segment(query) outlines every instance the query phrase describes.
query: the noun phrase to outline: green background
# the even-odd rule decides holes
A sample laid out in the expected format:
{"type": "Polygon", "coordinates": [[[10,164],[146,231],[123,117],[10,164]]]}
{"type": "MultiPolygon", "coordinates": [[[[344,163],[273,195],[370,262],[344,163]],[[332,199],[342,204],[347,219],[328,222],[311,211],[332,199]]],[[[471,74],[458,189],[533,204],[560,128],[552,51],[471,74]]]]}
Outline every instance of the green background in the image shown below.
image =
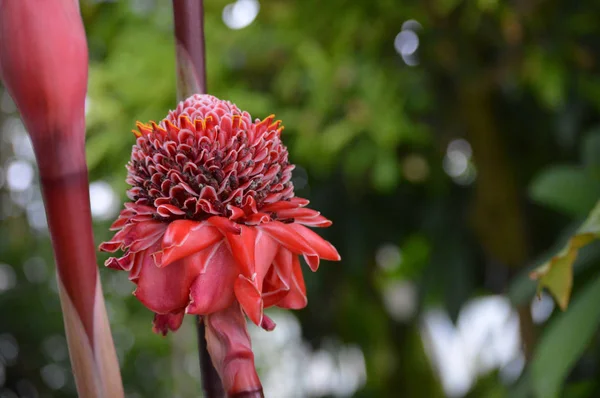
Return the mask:
{"type": "MultiPolygon", "coordinates": [[[[273,113],[285,124],[283,137],[295,165],[296,195],[307,199],[335,224],[320,233],[340,250],[342,263],[324,263],[316,274],[304,268],[310,305],[301,311],[272,312],[278,327],[271,335],[250,325],[259,369],[268,396],[443,397],[600,397],[600,246],[593,244],[582,250],[576,264],[572,302],[566,313],[552,307],[550,296],[534,302],[535,285],[526,274],[558,250],[600,198],[600,3],[559,1],[435,0],[418,1],[262,0],[255,20],[242,29],[230,29],[225,21],[254,1],[240,0],[232,6],[226,1],[206,1],[206,32],[209,92],[261,118],[273,113]]],[[[13,104],[3,90],[0,117],[0,397],[72,397],[76,395],[67,354],[48,234],[45,230],[37,177],[26,186],[13,180],[35,169],[27,139],[13,104]]],[[[159,120],[176,105],[172,10],[167,0],[87,1],[81,4],[90,50],[87,152],[96,210],[95,233],[97,244],[111,236],[108,227],[125,198],[125,175],[136,121],[159,120]]],[[[188,318],[180,331],[164,339],[151,332],[151,313],[131,296],[132,287],[124,273],[100,269],[127,397],[192,397],[200,394],[193,322],[188,318]]]]}

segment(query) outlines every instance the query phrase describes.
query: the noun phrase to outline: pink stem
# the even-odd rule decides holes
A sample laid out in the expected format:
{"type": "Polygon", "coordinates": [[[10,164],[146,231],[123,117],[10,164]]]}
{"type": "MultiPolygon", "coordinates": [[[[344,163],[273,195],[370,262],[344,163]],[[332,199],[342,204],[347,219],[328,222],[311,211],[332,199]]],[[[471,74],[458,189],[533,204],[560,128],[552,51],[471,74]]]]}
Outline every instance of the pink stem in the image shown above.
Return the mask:
{"type": "MultiPolygon", "coordinates": [[[[201,94],[206,93],[206,77],[203,0],[173,0],[174,24],[175,28],[177,71],[177,95],[179,102],[194,94],[201,94]]],[[[220,377],[212,363],[211,358],[206,346],[205,329],[202,317],[198,315],[197,320],[198,352],[199,356],[202,384],[206,397],[211,398],[221,397],[225,395],[220,377]]]]}

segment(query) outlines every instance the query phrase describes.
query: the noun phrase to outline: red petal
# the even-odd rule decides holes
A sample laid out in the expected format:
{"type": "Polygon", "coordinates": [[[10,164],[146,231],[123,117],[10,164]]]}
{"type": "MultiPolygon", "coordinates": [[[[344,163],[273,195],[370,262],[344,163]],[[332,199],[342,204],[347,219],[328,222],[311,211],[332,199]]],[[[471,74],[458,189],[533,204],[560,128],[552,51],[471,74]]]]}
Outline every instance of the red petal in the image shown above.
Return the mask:
{"type": "Polygon", "coordinates": [[[271,331],[275,329],[276,325],[274,321],[269,317],[265,314],[264,313],[262,322],[260,326],[265,330],[267,331],[271,331]]]}
{"type": "Polygon", "coordinates": [[[105,266],[112,269],[130,271],[132,268],[136,254],[137,253],[129,252],[126,255],[119,258],[112,257],[106,260],[105,266]]]}
{"type": "Polygon", "coordinates": [[[184,260],[186,262],[196,262],[204,271],[193,281],[190,291],[190,302],[186,309],[186,313],[205,315],[228,308],[234,300],[234,281],[239,273],[239,269],[232,256],[228,248],[224,242],[220,242],[215,245],[189,257],[184,260]]]}
{"type": "Polygon", "coordinates": [[[224,234],[226,233],[239,234],[241,233],[241,229],[240,225],[224,217],[214,216],[213,217],[209,217],[206,221],[220,230],[224,234]]]}
{"type": "Polygon", "coordinates": [[[306,217],[310,218],[312,217],[316,217],[320,214],[318,211],[307,208],[297,207],[290,209],[285,209],[277,211],[277,218],[283,219],[292,218],[306,217]]]}
{"type": "Polygon", "coordinates": [[[173,205],[169,204],[162,204],[157,207],[157,213],[163,217],[170,217],[173,215],[185,215],[185,212],[179,208],[173,205]]]}
{"type": "Polygon", "coordinates": [[[330,226],[333,224],[331,220],[329,220],[323,216],[319,215],[315,217],[303,217],[295,218],[295,223],[303,224],[308,226],[325,228],[330,226]]]}
{"type": "Polygon", "coordinates": [[[118,259],[114,257],[110,257],[105,261],[104,265],[109,268],[117,270],[123,270],[119,263],[118,259]]]}
{"type": "Polygon", "coordinates": [[[241,234],[238,235],[230,233],[225,234],[234,258],[241,268],[242,274],[251,278],[255,271],[255,256],[256,228],[240,225],[241,230],[241,234]]]}
{"type": "Polygon", "coordinates": [[[170,223],[166,231],[162,240],[162,254],[155,256],[156,262],[159,267],[163,267],[171,263],[200,251],[210,246],[223,239],[224,237],[218,229],[205,222],[197,222],[186,220],[177,220],[170,223]]]}
{"type": "Polygon", "coordinates": [[[238,304],[234,303],[227,309],[205,317],[207,347],[213,363],[222,381],[228,396],[240,396],[254,392],[254,397],[262,393],[262,387],[255,369],[253,353],[251,347],[250,338],[246,329],[246,321],[238,304]]]}
{"type": "MultiPolygon", "coordinates": [[[[263,283],[263,294],[262,296],[264,309],[275,305],[284,297],[288,294],[290,288],[286,281],[290,278],[286,277],[282,278],[279,274],[280,270],[275,264],[270,269],[263,283]]],[[[291,253],[287,249],[281,248],[290,254],[289,261],[291,261],[291,253]]]]}
{"type": "Polygon", "coordinates": [[[301,207],[303,207],[309,204],[310,203],[309,200],[302,198],[298,197],[294,197],[290,199],[290,202],[296,204],[301,207]]]}
{"type": "Polygon", "coordinates": [[[203,264],[181,260],[174,262],[168,267],[161,268],[157,267],[150,253],[156,252],[159,248],[159,242],[149,249],[143,252],[139,252],[141,267],[137,281],[138,286],[134,294],[144,305],[154,312],[163,314],[178,311],[186,307],[189,302],[189,291],[193,281],[202,270],[203,264]]]}
{"type": "Polygon", "coordinates": [[[341,257],[333,245],[324,239],[316,233],[305,226],[293,223],[295,224],[289,224],[290,229],[291,228],[304,238],[314,250],[319,257],[326,260],[335,261],[340,261],[341,257]]]}
{"type": "Polygon", "coordinates": [[[318,269],[320,261],[320,259],[318,255],[305,255],[307,254],[303,255],[303,256],[309,267],[315,273],[318,269]]]}
{"type": "Polygon", "coordinates": [[[277,212],[279,211],[297,208],[300,206],[298,204],[291,201],[280,201],[273,203],[264,205],[261,209],[262,212],[277,212]]]}
{"type": "Polygon", "coordinates": [[[289,227],[295,224],[287,224],[277,221],[274,221],[262,224],[256,227],[257,228],[266,232],[294,253],[301,254],[316,254],[313,248],[292,228],[289,227]]]}
{"type": "Polygon", "coordinates": [[[231,210],[231,215],[229,218],[232,220],[236,220],[245,216],[245,215],[244,211],[240,208],[232,205],[227,205],[227,208],[230,212],[231,210]]]}
{"type": "Polygon", "coordinates": [[[157,221],[146,221],[137,223],[127,224],[124,228],[117,232],[111,241],[100,244],[100,250],[105,251],[113,252],[121,248],[125,248],[135,252],[147,249],[149,247],[155,243],[162,235],[167,227],[167,224],[157,221]]]}
{"type": "Polygon", "coordinates": [[[133,252],[137,252],[148,248],[161,238],[167,228],[167,224],[160,222],[153,221],[151,222],[143,222],[135,224],[130,237],[135,240],[131,244],[128,249],[133,252]]]}
{"type": "Polygon", "coordinates": [[[129,217],[123,217],[119,216],[115,222],[110,226],[109,230],[111,230],[112,231],[121,229],[129,220],[129,217]]]}
{"type": "Polygon", "coordinates": [[[115,252],[120,249],[122,245],[122,241],[107,241],[109,242],[104,242],[99,246],[99,250],[105,252],[111,252],[111,253],[115,252]]]}
{"type": "Polygon", "coordinates": [[[290,275],[290,292],[276,305],[282,308],[295,309],[299,309],[304,308],[307,304],[306,288],[298,256],[293,255],[292,258],[292,272],[290,275]]]}
{"type": "Polygon", "coordinates": [[[263,281],[268,271],[271,266],[280,247],[280,244],[269,235],[259,230],[256,235],[255,248],[254,271],[258,289],[262,292],[263,281]]]}
{"type": "Polygon", "coordinates": [[[257,325],[262,325],[263,305],[261,294],[256,285],[255,282],[241,275],[239,275],[235,282],[235,295],[249,319],[257,325]]]}
{"type": "Polygon", "coordinates": [[[259,212],[261,213],[256,213],[252,214],[246,218],[245,223],[248,225],[257,225],[271,221],[271,219],[269,215],[265,213],[259,212]]]}
{"type": "Polygon", "coordinates": [[[162,334],[165,337],[169,330],[174,331],[178,330],[182,323],[183,322],[184,312],[180,310],[180,312],[168,314],[155,314],[153,322],[153,331],[158,334],[162,334]]]}

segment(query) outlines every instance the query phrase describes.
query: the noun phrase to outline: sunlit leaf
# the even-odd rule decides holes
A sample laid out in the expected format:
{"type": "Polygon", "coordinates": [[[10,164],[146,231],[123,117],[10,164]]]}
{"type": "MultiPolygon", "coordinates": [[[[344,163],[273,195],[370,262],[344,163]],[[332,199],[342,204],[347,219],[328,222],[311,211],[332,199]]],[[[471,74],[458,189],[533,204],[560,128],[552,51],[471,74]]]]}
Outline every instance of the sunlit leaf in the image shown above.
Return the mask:
{"type": "Polygon", "coordinates": [[[533,271],[530,275],[531,278],[538,280],[538,292],[544,287],[548,289],[563,310],[567,308],[573,283],[573,264],[578,254],[579,249],[596,239],[600,238],[600,200],[586,220],[559,253],[533,271]]]}

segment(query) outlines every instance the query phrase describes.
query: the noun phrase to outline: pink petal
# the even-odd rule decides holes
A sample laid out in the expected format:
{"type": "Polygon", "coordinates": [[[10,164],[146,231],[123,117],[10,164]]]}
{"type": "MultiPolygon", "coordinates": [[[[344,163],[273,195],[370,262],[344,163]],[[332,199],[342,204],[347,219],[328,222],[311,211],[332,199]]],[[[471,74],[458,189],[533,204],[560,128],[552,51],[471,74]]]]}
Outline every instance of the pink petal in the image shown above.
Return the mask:
{"type": "Polygon", "coordinates": [[[167,227],[167,224],[157,221],[144,221],[146,222],[133,223],[127,224],[124,228],[117,232],[111,241],[100,244],[100,250],[105,251],[114,252],[120,248],[124,249],[128,249],[134,252],[145,250],[156,242],[162,235],[167,227]]]}
{"type": "Polygon", "coordinates": [[[194,280],[202,270],[203,264],[181,260],[174,262],[168,267],[161,268],[157,267],[151,254],[159,249],[160,242],[144,252],[139,252],[141,266],[137,280],[137,288],[134,294],[144,305],[154,312],[164,314],[179,311],[186,307],[189,302],[189,293],[191,285],[194,280]]]}
{"type": "Polygon", "coordinates": [[[340,255],[332,244],[325,240],[316,233],[305,226],[293,223],[288,226],[291,228],[304,238],[314,250],[319,257],[326,260],[335,261],[340,261],[341,259],[340,255]]]}
{"type": "Polygon", "coordinates": [[[251,227],[240,225],[241,230],[241,234],[238,235],[230,233],[226,233],[227,240],[231,249],[233,256],[240,267],[243,275],[250,277],[255,273],[255,244],[257,231],[255,227],[251,227]]]}
{"type": "Polygon", "coordinates": [[[105,266],[112,269],[130,271],[133,265],[136,254],[137,253],[129,252],[126,255],[119,258],[112,257],[106,260],[105,266]]]}
{"type": "Polygon", "coordinates": [[[320,213],[312,209],[306,208],[299,207],[295,208],[289,209],[284,209],[277,212],[277,218],[282,219],[294,218],[305,217],[317,217],[320,213]]]}
{"type": "MultiPolygon", "coordinates": [[[[287,295],[290,289],[290,288],[286,281],[290,278],[284,278],[279,275],[280,269],[274,264],[269,270],[263,284],[263,296],[262,294],[264,308],[267,308],[276,305],[281,299],[287,295]]],[[[291,263],[291,254],[287,249],[281,248],[290,254],[289,260],[291,263]]]]}
{"type": "Polygon", "coordinates": [[[292,228],[290,228],[291,224],[287,224],[277,221],[271,221],[271,222],[262,224],[256,227],[258,229],[266,232],[291,251],[298,254],[309,254],[313,255],[316,254],[313,248],[292,228]]]}
{"type": "Polygon", "coordinates": [[[248,225],[257,225],[271,221],[271,219],[269,215],[265,213],[259,212],[261,213],[256,213],[252,214],[246,218],[245,223],[248,225]]]}
{"type": "Polygon", "coordinates": [[[128,249],[133,252],[137,252],[146,249],[155,243],[159,239],[162,237],[167,227],[166,223],[153,221],[149,222],[143,222],[135,224],[131,234],[131,239],[135,239],[129,247],[128,249]]]}
{"type": "Polygon", "coordinates": [[[162,334],[165,337],[169,330],[174,331],[178,330],[181,325],[183,321],[184,315],[184,311],[180,311],[180,312],[168,314],[155,314],[153,322],[153,331],[158,334],[162,334]]]}
{"type": "Polygon", "coordinates": [[[224,217],[216,216],[212,216],[214,217],[209,217],[206,221],[220,230],[223,234],[227,233],[238,234],[238,236],[241,232],[241,228],[240,225],[224,217]]]}
{"type": "Polygon", "coordinates": [[[261,209],[262,212],[276,212],[284,210],[293,209],[297,208],[300,206],[298,204],[291,201],[280,201],[273,203],[264,205],[261,209]]]}
{"type": "Polygon", "coordinates": [[[312,217],[302,217],[296,218],[294,219],[295,223],[303,224],[308,226],[325,228],[330,226],[333,224],[331,220],[329,220],[323,216],[319,215],[320,216],[312,217]]]}
{"type": "Polygon", "coordinates": [[[122,245],[122,241],[107,241],[109,242],[104,242],[99,246],[99,250],[105,252],[109,252],[113,253],[120,249],[122,245]]]}
{"type": "Polygon", "coordinates": [[[123,217],[119,216],[115,222],[110,226],[109,230],[111,230],[112,231],[121,229],[129,220],[129,217],[123,217]]]}
{"type": "Polygon", "coordinates": [[[318,255],[310,255],[304,254],[303,256],[309,267],[313,272],[317,272],[320,263],[320,259],[318,255]]]}
{"type": "Polygon", "coordinates": [[[229,218],[232,220],[236,220],[245,216],[245,214],[241,208],[231,205],[227,205],[227,208],[230,212],[231,210],[231,215],[229,218]]]}
{"type": "Polygon", "coordinates": [[[296,197],[294,197],[290,199],[290,202],[296,204],[301,207],[303,207],[309,204],[310,203],[309,200],[302,198],[296,197]]]}
{"type": "Polygon", "coordinates": [[[186,309],[187,313],[204,315],[220,311],[230,306],[234,299],[234,282],[239,273],[239,269],[232,256],[228,248],[223,241],[214,245],[185,259],[184,262],[194,262],[204,271],[196,277],[191,286],[190,293],[190,302],[186,309]]]}
{"type": "Polygon", "coordinates": [[[258,289],[254,281],[241,275],[235,280],[235,285],[234,289],[236,297],[249,319],[257,325],[261,325],[263,312],[263,303],[260,291],[258,289]]]}
{"type": "Polygon", "coordinates": [[[262,396],[262,387],[255,369],[254,358],[248,333],[246,327],[246,321],[238,303],[234,303],[225,310],[214,313],[205,317],[207,347],[213,363],[222,381],[228,396],[262,396]]]}
{"type": "Polygon", "coordinates": [[[123,269],[119,263],[118,259],[114,257],[111,257],[107,259],[104,264],[107,268],[109,268],[117,270],[123,270],[123,269]]]}
{"type": "Polygon", "coordinates": [[[185,215],[185,211],[184,211],[177,207],[173,205],[169,204],[162,204],[157,207],[157,213],[163,217],[170,217],[173,215],[185,215]]]}
{"type": "Polygon", "coordinates": [[[263,280],[272,264],[280,247],[279,243],[273,239],[270,235],[259,230],[256,234],[255,246],[254,267],[255,280],[256,280],[259,291],[262,291],[263,280]]]}
{"type": "Polygon", "coordinates": [[[295,309],[299,309],[304,308],[307,304],[306,289],[302,272],[300,265],[299,259],[297,255],[291,255],[291,260],[287,258],[288,254],[284,253],[280,256],[278,252],[278,256],[276,260],[277,265],[281,268],[283,274],[287,275],[289,282],[290,290],[288,294],[278,302],[277,306],[282,308],[295,309]]]}
{"type": "Polygon", "coordinates": [[[260,326],[265,330],[267,331],[271,331],[275,329],[276,325],[274,321],[269,317],[265,314],[264,313],[262,322],[260,326]]]}
{"type": "Polygon", "coordinates": [[[170,223],[162,239],[162,254],[155,256],[156,262],[159,267],[163,267],[171,263],[200,251],[210,246],[223,239],[224,237],[218,229],[205,222],[197,222],[186,220],[177,220],[170,223]]]}

